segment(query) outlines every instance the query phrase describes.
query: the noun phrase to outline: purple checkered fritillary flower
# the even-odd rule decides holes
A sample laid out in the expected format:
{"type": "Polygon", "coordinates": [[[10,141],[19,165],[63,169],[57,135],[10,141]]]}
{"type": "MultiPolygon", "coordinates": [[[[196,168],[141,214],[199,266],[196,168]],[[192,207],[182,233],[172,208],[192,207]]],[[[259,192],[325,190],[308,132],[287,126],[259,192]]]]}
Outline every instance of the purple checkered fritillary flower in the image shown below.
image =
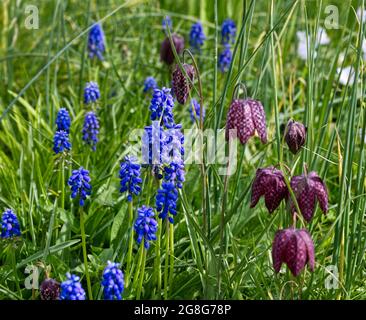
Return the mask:
{"type": "Polygon", "coordinates": [[[181,70],[178,64],[177,64],[174,71],[173,70],[172,79],[172,89],[177,99],[178,103],[182,104],[183,105],[185,104],[188,98],[190,90],[191,90],[192,86],[191,82],[193,82],[195,75],[195,70],[193,66],[188,64],[183,64],[183,67],[186,73],[190,80],[190,81],[187,79],[185,75],[181,70]]]}
{"type": "Polygon", "coordinates": [[[306,139],[306,127],[301,123],[290,120],[287,125],[287,129],[285,137],[286,142],[290,150],[293,154],[296,154],[301,148],[305,143],[306,139]]]}
{"type": "Polygon", "coordinates": [[[256,172],[256,176],[252,185],[251,203],[250,206],[251,208],[255,207],[261,197],[264,196],[265,200],[265,204],[269,212],[272,213],[280,204],[282,200],[286,198],[288,194],[288,190],[286,185],[282,171],[271,166],[267,168],[259,168],[256,172]]]}
{"type": "Polygon", "coordinates": [[[277,274],[280,270],[283,262],[286,264],[294,276],[298,276],[307,263],[311,271],[314,271],[315,261],[314,245],[310,235],[306,229],[296,229],[292,227],[287,229],[279,230],[277,232],[274,239],[272,249],[272,256],[274,269],[277,274]]]}
{"type": "MultiPolygon", "coordinates": [[[[308,174],[304,174],[297,176],[292,177],[291,182],[291,187],[294,193],[300,210],[302,215],[307,222],[310,222],[314,214],[317,201],[321,209],[326,214],[328,210],[328,194],[326,186],[322,179],[318,175],[316,172],[313,171],[308,174]]],[[[293,203],[291,198],[289,198],[289,203],[292,214],[296,211],[295,205],[293,203]]]]}
{"type": "Polygon", "coordinates": [[[237,136],[242,144],[246,144],[250,137],[254,136],[255,132],[257,132],[262,142],[263,143],[267,143],[267,139],[266,120],[265,114],[263,106],[260,101],[255,100],[251,99],[235,99],[231,104],[227,115],[226,130],[226,139],[228,140],[237,136]],[[236,134],[232,134],[231,130],[236,128],[236,134]]]}
{"type": "MultiPolygon", "coordinates": [[[[162,43],[161,45],[160,54],[160,59],[167,64],[170,65],[174,62],[175,59],[171,45],[168,37],[166,37],[162,43]]],[[[184,38],[179,35],[175,34],[172,34],[172,40],[177,53],[179,55],[183,52],[185,43],[184,38]]]]}

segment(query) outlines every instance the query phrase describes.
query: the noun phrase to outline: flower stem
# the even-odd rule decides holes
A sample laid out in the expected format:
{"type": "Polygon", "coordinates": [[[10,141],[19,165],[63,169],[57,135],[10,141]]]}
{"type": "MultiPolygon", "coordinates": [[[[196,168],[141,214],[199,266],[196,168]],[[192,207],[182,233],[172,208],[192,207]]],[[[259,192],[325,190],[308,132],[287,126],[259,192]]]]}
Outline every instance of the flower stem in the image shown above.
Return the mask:
{"type": "Polygon", "coordinates": [[[86,238],[85,233],[84,218],[83,209],[84,208],[80,207],[80,225],[82,241],[83,258],[84,260],[85,273],[87,282],[88,295],[90,300],[93,300],[91,284],[88,266],[87,256],[86,245],[86,238]]]}
{"type": "Polygon", "coordinates": [[[143,245],[140,245],[139,251],[139,255],[137,265],[135,271],[134,277],[133,279],[132,288],[136,289],[138,282],[141,266],[143,258],[143,245]]]}
{"type": "Polygon", "coordinates": [[[169,259],[168,260],[169,252],[169,229],[170,225],[169,220],[170,219],[166,218],[166,224],[165,243],[165,260],[164,279],[164,299],[167,300],[168,296],[168,285],[169,259]]]}
{"type": "Polygon", "coordinates": [[[128,204],[128,221],[130,229],[127,257],[126,270],[126,276],[125,285],[127,288],[130,282],[131,266],[132,255],[133,245],[133,208],[132,199],[128,204]]]}
{"type": "Polygon", "coordinates": [[[22,298],[22,293],[20,288],[18,275],[17,273],[16,262],[15,249],[12,249],[11,252],[12,265],[17,289],[18,292],[20,297],[22,298]]]}
{"type": "Polygon", "coordinates": [[[161,232],[162,226],[162,219],[158,218],[158,224],[157,237],[155,251],[155,259],[154,263],[155,269],[154,267],[155,272],[153,273],[155,273],[154,277],[157,288],[156,296],[160,298],[162,282],[161,275],[161,253],[160,249],[161,245],[161,238],[162,230],[161,232]]]}
{"type": "Polygon", "coordinates": [[[169,287],[172,288],[173,279],[174,269],[174,226],[175,225],[169,224],[169,235],[170,247],[169,251],[170,255],[170,265],[169,282],[169,287]]]}
{"type": "Polygon", "coordinates": [[[147,251],[145,248],[143,243],[141,243],[141,250],[140,255],[142,255],[142,257],[141,272],[140,277],[137,289],[137,293],[136,297],[138,301],[139,300],[141,296],[142,287],[144,278],[145,265],[146,261],[146,255],[147,251]]]}

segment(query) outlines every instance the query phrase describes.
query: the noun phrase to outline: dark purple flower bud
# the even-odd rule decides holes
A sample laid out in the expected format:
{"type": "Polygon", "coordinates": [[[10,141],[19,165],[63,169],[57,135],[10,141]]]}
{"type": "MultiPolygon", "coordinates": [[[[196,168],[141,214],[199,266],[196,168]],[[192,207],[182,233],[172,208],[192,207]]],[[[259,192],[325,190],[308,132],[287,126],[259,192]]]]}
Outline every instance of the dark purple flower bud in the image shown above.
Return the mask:
{"type": "Polygon", "coordinates": [[[256,176],[253,183],[252,188],[251,202],[250,206],[251,208],[255,207],[258,202],[260,197],[264,195],[265,199],[265,204],[269,212],[272,213],[280,204],[282,200],[287,198],[288,190],[284,179],[283,172],[271,166],[267,168],[259,168],[256,172],[256,176]]]}
{"type": "Polygon", "coordinates": [[[40,295],[42,300],[59,300],[60,290],[60,283],[55,280],[51,278],[46,278],[42,283],[40,286],[40,295]]]}
{"type": "Polygon", "coordinates": [[[280,271],[283,262],[286,264],[294,276],[298,276],[307,263],[311,271],[314,271],[315,263],[314,245],[310,235],[306,229],[296,229],[292,227],[290,228],[277,231],[273,242],[272,251],[273,266],[276,273],[280,271]]]}
{"type": "Polygon", "coordinates": [[[263,144],[267,142],[266,121],[264,109],[261,102],[251,99],[235,99],[231,104],[227,115],[226,130],[226,139],[238,137],[241,143],[244,144],[255,134],[256,130],[263,144]],[[236,129],[237,131],[236,135],[231,133],[229,129],[236,129]]]}
{"type": "MultiPolygon", "coordinates": [[[[321,210],[326,214],[328,210],[328,195],[326,186],[322,179],[318,176],[316,172],[310,172],[309,174],[305,174],[298,176],[294,176],[291,180],[291,187],[295,195],[301,213],[306,221],[310,222],[313,216],[315,211],[316,201],[318,200],[321,210]]],[[[297,210],[290,197],[289,199],[291,211],[293,213],[297,210]]]]}
{"type": "Polygon", "coordinates": [[[285,137],[286,142],[290,150],[293,154],[296,154],[301,148],[305,143],[306,139],[306,127],[301,123],[290,120],[287,125],[287,131],[285,137]]]}
{"type": "Polygon", "coordinates": [[[173,70],[172,79],[172,88],[176,97],[178,102],[183,105],[185,104],[188,98],[188,96],[192,86],[191,83],[192,81],[193,82],[195,75],[195,70],[193,66],[188,64],[183,64],[183,67],[188,76],[191,81],[188,81],[188,80],[185,75],[181,70],[178,64],[177,64],[174,71],[173,70]]]}
{"type": "MultiPolygon", "coordinates": [[[[175,61],[174,56],[170,42],[168,37],[166,38],[165,38],[161,45],[160,54],[161,61],[163,61],[167,64],[170,65],[175,61]]],[[[182,53],[184,49],[184,38],[176,34],[172,34],[172,40],[174,44],[176,51],[178,55],[182,53]]]]}

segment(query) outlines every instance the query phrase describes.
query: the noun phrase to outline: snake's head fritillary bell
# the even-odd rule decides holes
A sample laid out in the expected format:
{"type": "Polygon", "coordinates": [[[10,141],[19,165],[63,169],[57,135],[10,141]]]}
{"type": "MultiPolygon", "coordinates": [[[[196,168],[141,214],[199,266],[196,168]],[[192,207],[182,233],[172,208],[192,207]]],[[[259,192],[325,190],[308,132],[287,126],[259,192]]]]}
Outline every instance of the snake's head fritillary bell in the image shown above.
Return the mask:
{"type": "MultiPolygon", "coordinates": [[[[166,64],[171,65],[174,61],[175,59],[171,45],[168,37],[166,37],[162,43],[161,45],[160,54],[161,61],[164,61],[166,64]]],[[[179,35],[175,34],[172,34],[172,40],[176,50],[177,54],[179,55],[183,52],[185,43],[184,38],[179,35]]]]}
{"type": "Polygon", "coordinates": [[[288,190],[284,178],[282,171],[275,168],[271,166],[267,168],[261,168],[256,171],[256,176],[253,183],[252,188],[251,202],[250,206],[251,208],[255,207],[259,200],[262,195],[265,199],[265,204],[269,212],[272,213],[280,204],[282,200],[287,198],[288,190]]]}
{"type": "MultiPolygon", "coordinates": [[[[326,186],[322,179],[318,175],[316,172],[313,171],[308,174],[304,174],[299,176],[294,176],[291,180],[291,187],[294,192],[301,213],[306,221],[310,222],[313,216],[315,211],[316,204],[317,200],[321,209],[326,214],[328,210],[328,194],[326,186]]],[[[296,209],[290,197],[289,201],[292,213],[296,212],[296,209]]]]}
{"type": "Polygon", "coordinates": [[[290,150],[293,154],[296,154],[301,148],[305,143],[306,139],[306,127],[301,123],[290,120],[287,125],[287,131],[285,137],[286,142],[290,150]]]}
{"type": "Polygon", "coordinates": [[[279,230],[277,232],[274,239],[272,249],[272,256],[274,269],[277,274],[280,270],[283,262],[286,264],[294,276],[298,276],[307,264],[312,272],[315,266],[315,260],[314,245],[310,235],[306,229],[296,229],[291,227],[287,229],[279,230]]]}
{"type": "Polygon", "coordinates": [[[255,100],[251,99],[235,99],[231,104],[227,115],[226,130],[226,139],[234,138],[237,136],[242,144],[246,144],[250,137],[254,136],[255,132],[257,132],[262,142],[263,143],[267,143],[266,119],[263,106],[260,101],[255,100]],[[234,129],[236,129],[236,134],[233,134],[234,129]]]}
{"type": "Polygon", "coordinates": [[[176,96],[178,102],[183,105],[185,104],[188,98],[191,87],[192,87],[191,82],[193,82],[195,75],[195,70],[193,66],[188,64],[184,64],[182,65],[186,73],[190,80],[191,81],[188,80],[178,64],[177,64],[174,71],[173,70],[172,79],[172,88],[176,96]]]}

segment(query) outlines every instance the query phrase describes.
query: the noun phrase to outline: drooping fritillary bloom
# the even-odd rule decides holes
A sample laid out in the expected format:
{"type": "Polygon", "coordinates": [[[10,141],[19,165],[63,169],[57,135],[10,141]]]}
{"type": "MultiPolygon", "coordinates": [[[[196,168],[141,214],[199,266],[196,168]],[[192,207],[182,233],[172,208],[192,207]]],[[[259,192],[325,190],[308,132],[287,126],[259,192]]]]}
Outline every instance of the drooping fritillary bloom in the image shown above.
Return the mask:
{"type": "MultiPolygon", "coordinates": [[[[167,64],[170,65],[174,62],[175,58],[172,49],[170,42],[168,37],[166,37],[162,43],[161,45],[160,54],[160,59],[167,64]]],[[[177,34],[172,34],[172,40],[176,50],[177,54],[179,55],[183,52],[185,43],[184,38],[177,34]]]]}
{"type": "Polygon", "coordinates": [[[265,204],[269,212],[271,213],[280,205],[281,201],[287,197],[288,193],[288,189],[286,185],[282,171],[270,166],[271,167],[257,169],[256,176],[252,185],[251,203],[250,206],[251,208],[255,207],[261,197],[264,196],[265,200],[265,204]]]}
{"type": "MultiPolygon", "coordinates": [[[[307,222],[310,222],[314,214],[317,201],[321,209],[326,214],[328,210],[328,194],[326,186],[322,179],[318,175],[316,172],[313,171],[308,174],[304,174],[297,176],[292,177],[291,182],[291,187],[294,193],[300,210],[302,215],[307,222]]],[[[291,198],[289,198],[289,202],[291,211],[293,214],[296,210],[295,206],[293,203],[291,198]]]]}
{"type": "Polygon", "coordinates": [[[255,100],[249,98],[245,99],[238,99],[234,100],[231,104],[227,115],[226,128],[226,141],[237,136],[242,144],[246,144],[250,137],[254,136],[255,132],[257,132],[262,142],[263,143],[267,143],[267,139],[266,120],[265,114],[263,106],[260,101],[255,100]],[[231,132],[230,133],[230,129],[236,129],[236,135],[231,132]]]}
{"type": "Polygon", "coordinates": [[[55,280],[51,278],[47,278],[41,283],[40,288],[40,292],[41,300],[59,300],[60,296],[60,283],[55,280]]]}
{"type": "Polygon", "coordinates": [[[306,142],[306,133],[307,131],[305,126],[301,123],[290,120],[287,125],[287,131],[285,137],[286,142],[290,150],[293,154],[296,154],[306,142]]]}
{"type": "Polygon", "coordinates": [[[280,271],[283,262],[286,264],[294,276],[298,276],[303,269],[308,264],[310,270],[314,272],[315,262],[315,253],[313,241],[310,235],[306,229],[296,229],[292,227],[290,228],[277,231],[273,242],[272,251],[273,266],[276,273],[280,271]]]}
{"type": "Polygon", "coordinates": [[[195,75],[195,70],[193,66],[188,64],[183,64],[183,67],[186,73],[190,80],[190,81],[187,79],[185,75],[180,68],[178,64],[177,64],[174,71],[173,70],[172,79],[172,88],[176,97],[178,102],[183,105],[185,104],[188,98],[190,90],[191,90],[192,86],[191,82],[193,82],[195,75]]]}

